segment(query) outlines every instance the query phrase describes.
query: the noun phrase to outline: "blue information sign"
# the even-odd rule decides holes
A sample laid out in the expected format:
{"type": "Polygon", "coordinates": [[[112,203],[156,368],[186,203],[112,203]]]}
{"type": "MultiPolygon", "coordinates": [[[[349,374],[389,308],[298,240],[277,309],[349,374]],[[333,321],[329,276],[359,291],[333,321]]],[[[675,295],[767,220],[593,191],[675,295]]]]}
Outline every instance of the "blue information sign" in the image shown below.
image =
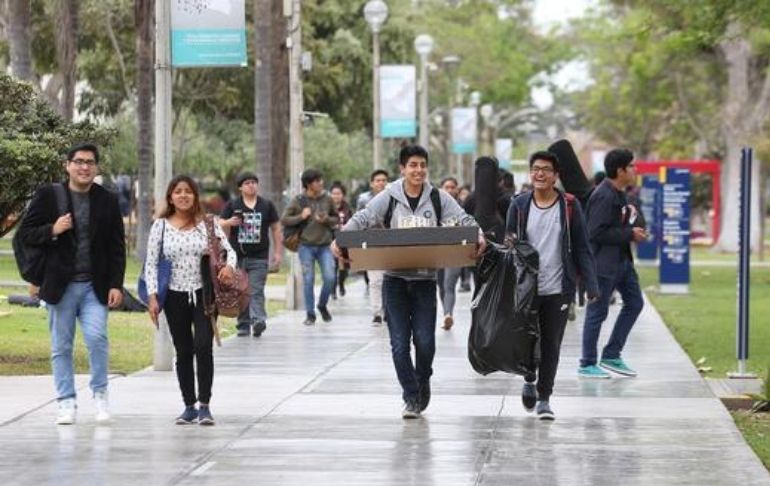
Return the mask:
{"type": "Polygon", "coordinates": [[[172,66],[179,67],[247,66],[245,11],[244,0],[171,0],[171,44],[172,66]]]}
{"type": "Polygon", "coordinates": [[[661,233],[660,276],[660,289],[662,293],[687,293],[690,278],[689,269],[690,210],[689,206],[690,194],[690,173],[688,169],[662,168],[660,180],[662,190],[661,211],[661,233]]]}
{"type": "Polygon", "coordinates": [[[660,185],[656,176],[642,176],[642,183],[639,195],[641,210],[645,220],[648,233],[647,239],[637,243],[637,256],[640,263],[646,262],[653,263],[658,257],[658,250],[660,238],[660,224],[658,218],[658,209],[660,201],[660,185]]]}

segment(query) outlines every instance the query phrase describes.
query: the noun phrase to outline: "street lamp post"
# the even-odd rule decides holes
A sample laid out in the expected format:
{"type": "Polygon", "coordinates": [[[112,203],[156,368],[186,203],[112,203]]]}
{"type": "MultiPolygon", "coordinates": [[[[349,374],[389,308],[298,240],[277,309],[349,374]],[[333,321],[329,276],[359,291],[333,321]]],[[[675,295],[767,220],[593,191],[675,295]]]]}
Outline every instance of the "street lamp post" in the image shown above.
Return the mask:
{"type": "Polygon", "coordinates": [[[429,102],[428,91],[428,57],[433,48],[434,44],[432,37],[426,34],[422,34],[417,36],[414,42],[414,46],[416,51],[420,57],[421,64],[420,69],[420,101],[419,124],[419,144],[427,150],[429,150],[428,106],[429,102]]]}
{"type": "Polygon", "coordinates": [[[388,8],[386,3],[381,0],[369,0],[364,7],[364,14],[366,21],[369,25],[372,32],[373,48],[373,85],[372,89],[373,97],[373,134],[372,138],[373,148],[373,168],[376,169],[380,168],[381,157],[380,154],[380,116],[379,81],[380,50],[379,41],[379,33],[382,26],[386,20],[388,15],[388,8]]]}
{"type": "MultiPolygon", "coordinates": [[[[454,75],[456,69],[461,59],[456,55],[448,55],[441,59],[450,80],[450,85],[447,110],[447,153],[446,164],[447,174],[452,176],[452,166],[451,162],[453,153],[452,116],[452,112],[454,107],[456,94],[456,85],[454,75]]],[[[455,177],[461,178],[462,174],[454,173],[455,177]]]]}

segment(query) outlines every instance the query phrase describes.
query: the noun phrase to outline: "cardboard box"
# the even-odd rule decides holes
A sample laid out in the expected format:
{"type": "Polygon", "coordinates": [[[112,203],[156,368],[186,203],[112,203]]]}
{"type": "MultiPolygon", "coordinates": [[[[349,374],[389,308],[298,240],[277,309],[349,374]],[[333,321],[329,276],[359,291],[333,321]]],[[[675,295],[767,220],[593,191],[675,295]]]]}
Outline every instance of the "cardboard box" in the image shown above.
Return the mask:
{"type": "Polygon", "coordinates": [[[474,255],[478,238],[479,227],[431,227],[396,229],[372,229],[360,231],[344,231],[337,234],[337,245],[347,251],[351,264],[351,270],[389,270],[423,268],[443,268],[471,266],[475,265],[474,255]]]}

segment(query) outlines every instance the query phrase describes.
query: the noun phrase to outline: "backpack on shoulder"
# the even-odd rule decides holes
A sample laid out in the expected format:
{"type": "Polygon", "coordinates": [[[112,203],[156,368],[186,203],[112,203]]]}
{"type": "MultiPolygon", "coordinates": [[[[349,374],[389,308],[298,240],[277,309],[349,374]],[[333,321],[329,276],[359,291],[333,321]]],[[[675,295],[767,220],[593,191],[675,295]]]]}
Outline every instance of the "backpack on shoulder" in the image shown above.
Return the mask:
{"type": "MultiPolygon", "coordinates": [[[[12,246],[16,263],[21,277],[25,281],[37,286],[41,285],[45,274],[46,264],[46,249],[40,246],[26,245],[22,242],[21,236],[22,232],[19,228],[15,234],[12,241],[12,246]]],[[[67,212],[67,202],[66,191],[64,185],[60,183],[54,183],[53,188],[56,200],[57,214],[59,217],[67,212]]]]}
{"type": "MultiPolygon", "coordinates": [[[[307,224],[307,220],[305,220],[294,226],[283,226],[283,245],[288,251],[297,252],[299,247],[301,234],[307,224]]],[[[310,206],[305,196],[302,195],[298,197],[301,212],[304,208],[310,206]]]]}

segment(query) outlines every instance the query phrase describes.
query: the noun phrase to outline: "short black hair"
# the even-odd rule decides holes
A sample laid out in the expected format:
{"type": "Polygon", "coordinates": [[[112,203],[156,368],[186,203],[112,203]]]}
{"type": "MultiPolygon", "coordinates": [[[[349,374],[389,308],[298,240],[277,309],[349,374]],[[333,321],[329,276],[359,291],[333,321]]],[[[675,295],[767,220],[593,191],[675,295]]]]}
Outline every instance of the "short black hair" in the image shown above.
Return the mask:
{"type": "Polygon", "coordinates": [[[388,180],[390,177],[389,173],[386,170],[382,169],[377,169],[372,172],[370,176],[370,182],[373,182],[375,178],[379,175],[384,175],[388,180]]]}
{"type": "Polygon", "coordinates": [[[515,189],[514,177],[512,173],[505,169],[499,169],[498,174],[498,182],[503,188],[510,189],[515,189]]]}
{"type": "Polygon", "coordinates": [[[98,149],[96,145],[92,143],[80,143],[73,146],[68,150],[67,155],[67,160],[72,161],[75,154],[79,151],[91,151],[94,155],[94,159],[98,165],[100,160],[99,153],[98,149]]]}
{"type": "Polygon", "coordinates": [[[619,148],[609,151],[606,155],[604,161],[605,172],[608,178],[612,179],[616,179],[618,174],[618,170],[628,167],[634,159],[634,155],[630,150],[623,148],[619,148]]]}
{"type": "Polygon", "coordinates": [[[400,150],[399,157],[399,165],[406,166],[409,158],[415,156],[425,158],[426,164],[429,160],[429,158],[427,150],[421,146],[416,144],[410,144],[405,146],[400,150]]]}
{"type": "Polygon", "coordinates": [[[532,154],[529,159],[529,167],[531,168],[536,160],[542,160],[551,162],[554,169],[555,173],[560,173],[560,166],[559,161],[557,155],[549,151],[543,150],[541,151],[537,151],[532,154]]]}
{"type": "Polygon", "coordinates": [[[301,176],[301,180],[303,188],[305,189],[312,183],[318,180],[323,179],[323,174],[319,170],[313,169],[306,169],[301,176]]]}

